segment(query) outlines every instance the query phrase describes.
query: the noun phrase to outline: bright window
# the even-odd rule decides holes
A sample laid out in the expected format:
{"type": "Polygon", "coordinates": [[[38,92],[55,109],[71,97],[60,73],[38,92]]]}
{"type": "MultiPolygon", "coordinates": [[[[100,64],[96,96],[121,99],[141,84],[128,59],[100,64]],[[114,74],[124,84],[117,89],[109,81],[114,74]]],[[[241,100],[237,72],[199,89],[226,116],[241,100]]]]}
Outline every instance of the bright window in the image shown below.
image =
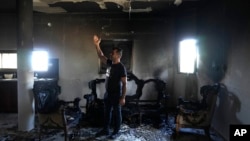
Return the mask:
{"type": "Polygon", "coordinates": [[[0,68],[5,69],[17,69],[17,53],[0,53],[0,68]]]}
{"type": "Polygon", "coordinates": [[[188,40],[184,40],[179,43],[179,72],[184,73],[194,73],[196,69],[198,62],[198,54],[197,41],[194,39],[186,39],[188,40]]]}
{"type": "Polygon", "coordinates": [[[48,52],[46,51],[33,51],[32,54],[32,69],[35,71],[47,71],[48,69],[48,52]]]}

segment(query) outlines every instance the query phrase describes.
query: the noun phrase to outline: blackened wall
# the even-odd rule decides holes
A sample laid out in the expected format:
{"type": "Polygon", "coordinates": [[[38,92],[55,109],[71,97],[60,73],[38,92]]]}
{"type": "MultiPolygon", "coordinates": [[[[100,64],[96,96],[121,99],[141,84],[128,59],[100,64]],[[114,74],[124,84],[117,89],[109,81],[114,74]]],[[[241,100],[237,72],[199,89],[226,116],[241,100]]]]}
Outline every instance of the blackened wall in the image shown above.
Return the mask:
{"type": "MultiPolygon", "coordinates": [[[[95,33],[101,36],[103,40],[116,39],[124,39],[133,40],[132,65],[132,71],[139,79],[159,78],[168,83],[169,91],[173,91],[171,86],[173,81],[174,65],[173,56],[174,58],[174,43],[175,39],[174,24],[174,20],[171,18],[155,18],[151,19],[145,18],[138,19],[118,18],[103,18],[86,15],[39,15],[34,16],[34,49],[44,49],[48,50],[51,57],[55,58],[59,58],[60,81],[59,82],[62,87],[62,91],[61,98],[66,99],[72,99],[77,96],[81,97],[85,94],[90,92],[88,86],[88,82],[93,79],[106,77],[104,76],[106,75],[98,73],[99,63],[95,48],[92,42],[92,38],[95,33]],[[49,22],[52,26],[47,26],[49,22]]],[[[143,99],[153,98],[157,97],[154,87],[150,85],[143,91],[143,99]]],[[[128,94],[135,94],[135,87],[133,83],[128,85],[128,94]]],[[[103,96],[104,91],[100,89],[100,97],[103,96]]],[[[83,99],[82,105],[84,105],[84,101],[83,99]]]]}
{"type": "MultiPolygon", "coordinates": [[[[34,49],[45,49],[49,51],[50,58],[59,58],[59,83],[62,87],[62,94],[59,96],[63,99],[70,100],[77,96],[81,97],[85,94],[90,92],[88,85],[88,81],[97,78],[104,78],[105,76],[98,73],[99,62],[92,41],[93,34],[99,34],[104,39],[133,39],[132,66],[132,70],[135,75],[142,79],[155,78],[159,78],[166,82],[170,96],[169,101],[169,107],[176,107],[177,97],[182,96],[195,99],[199,98],[199,87],[205,84],[212,84],[216,82],[222,83],[224,88],[218,96],[217,103],[212,125],[218,131],[228,140],[229,134],[228,129],[230,124],[236,123],[249,124],[250,114],[248,106],[249,100],[249,68],[248,62],[249,56],[249,15],[248,5],[243,3],[227,1],[205,4],[202,8],[193,9],[185,11],[178,11],[170,16],[158,18],[139,18],[117,17],[113,18],[93,15],[82,15],[78,14],[72,15],[63,14],[55,15],[34,14],[34,49]],[[177,72],[178,56],[177,51],[178,41],[187,37],[195,37],[198,39],[200,51],[200,62],[198,72],[192,75],[181,74],[177,72]],[[51,23],[50,27],[47,23],[51,23]]],[[[16,49],[16,15],[6,15],[1,15],[0,28],[0,49],[16,49]]],[[[143,99],[154,99],[156,94],[152,86],[148,86],[143,92],[143,99]]],[[[135,87],[133,83],[128,83],[128,94],[135,94],[135,87]]],[[[97,91],[102,98],[104,91],[102,85],[97,91]]],[[[81,102],[81,106],[85,105],[84,98],[81,102]]]]}

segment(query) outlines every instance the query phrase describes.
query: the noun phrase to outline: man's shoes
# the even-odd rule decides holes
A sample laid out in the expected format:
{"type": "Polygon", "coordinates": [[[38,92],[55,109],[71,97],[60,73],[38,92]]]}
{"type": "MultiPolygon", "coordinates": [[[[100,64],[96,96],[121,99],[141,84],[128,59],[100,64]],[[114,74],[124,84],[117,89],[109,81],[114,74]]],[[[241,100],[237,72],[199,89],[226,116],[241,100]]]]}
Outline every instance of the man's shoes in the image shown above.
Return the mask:
{"type": "Polygon", "coordinates": [[[95,135],[96,137],[105,136],[109,136],[110,132],[109,134],[109,131],[102,129],[102,130],[96,133],[95,135]]]}
{"type": "Polygon", "coordinates": [[[108,137],[111,139],[115,139],[121,134],[118,132],[114,132],[108,137]]]}

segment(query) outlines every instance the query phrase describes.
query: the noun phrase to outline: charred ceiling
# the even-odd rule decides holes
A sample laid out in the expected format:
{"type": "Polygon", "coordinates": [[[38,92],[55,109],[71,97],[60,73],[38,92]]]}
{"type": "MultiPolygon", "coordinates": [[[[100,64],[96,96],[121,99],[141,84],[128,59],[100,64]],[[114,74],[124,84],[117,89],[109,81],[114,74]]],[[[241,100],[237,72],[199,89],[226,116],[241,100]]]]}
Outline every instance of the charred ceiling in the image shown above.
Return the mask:
{"type": "Polygon", "coordinates": [[[186,7],[197,6],[197,5],[201,0],[33,0],[34,2],[34,11],[46,13],[100,13],[120,13],[124,12],[131,13],[152,13],[165,12],[180,7],[186,7]]]}
{"type": "MultiPolygon", "coordinates": [[[[199,7],[203,3],[210,0],[33,0],[33,11],[38,13],[55,14],[65,13],[70,14],[90,14],[88,13],[95,14],[110,14],[119,13],[117,14],[126,13],[141,13],[150,14],[155,13],[153,14],[165,13],[177,10],[191,8],[199,7]]],[[[0,6],[0,13],[15,13],[16,11],[17,0],[1,0],[2,4],[0,6]]]]}

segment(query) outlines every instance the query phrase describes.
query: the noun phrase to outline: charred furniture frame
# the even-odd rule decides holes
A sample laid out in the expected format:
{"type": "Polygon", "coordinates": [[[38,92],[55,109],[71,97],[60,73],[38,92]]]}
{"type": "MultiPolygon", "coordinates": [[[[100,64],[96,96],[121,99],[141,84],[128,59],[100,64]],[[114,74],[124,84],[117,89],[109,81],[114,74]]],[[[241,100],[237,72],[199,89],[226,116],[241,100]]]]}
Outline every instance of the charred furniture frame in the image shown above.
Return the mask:
{"type": "Polygon", "coordinates": [[[184,100],[183,98],[179,98],[178,100],[178,104],[177,108],[178,112],[176,118],[176,134],[174,134],[174,136],[179,135],[180,129],[183,128],[204,129],[205,133],[209,138],[211,140],[209,131],[215,108],[216,104],[217,95],[219,92],[220,88],[220,84],[217,83],[213,85],[205,85],[200,88],[200,92],[202,99],[198,101],[196,101],[184,100]]]}
{"type": "Polygon", "coordinates": [[[39,140],[41,140],[41,135],[44,130],[47,131],[50,129],[60,129],[64,130],[65,141],[69,140],[68,132],[69,128],[73,128],[79,130],[80,128],[80,122],[82,114],[81,110],[79,106],[80,98],[75,98],[74,101],[67,101],[59,100],[58,96],[60,93],[60,86],[57,85],[57,81],[37,81],[34,83],[33,92],[35,100],[36,110],[36,112],[38,117],[39,125],[39,140]]]}
{"type": "Polygon", "coordinates": [[[127,121],[129,121],[136,125],[138,124],[140,125],[143,121],[144,117],[150,118],[154,125],[158,127],[161,123],[163,119],[160,118],[164,117],[162,118],[167,118],[167,110],[166,106],[168,97],[170,95],[168,95],[166,86],[167,86],[165,82],[159,79],[148,79],[146,80],[140,79],[133,74],[134,73],[129,73],[128,76],[129,81],[134,81],[137,86],[136,92],[134,95],[130,95],[126,96],[126,103],[124,108],[123,109],[124,113],[130,113],[126,115],[123,115],[130,120],[127,121]],[[157,98],[154,100],[141,100],[141,96],[143,95],[143,90],[144,86],[149,83],[154,83],[154,86],[157,92],[157,98]]]}
{"type": "MultiPolygon", "coordinates": [[[[122,110],[123,121],[128,122],[128,124],[133,125],[138,125],[142,123],[143,116],[156,116],[153,118],[157,118],[158,122],[163,114],[166,119],[167,117],[166,108],[166,104],[168,96],[165,82],[159,79],[151,79],[145,80],[139,79],[132,73],[128,73],[128,81],[134,81],[137,87],[136,89],[136,93],[133,95],[127,95],[126,98],[126,103],[122,110]],[[146,84],[151,82],[153,82],[158,95],[156,100],[142,100],[140,99],[143,93],[142,92],[145,85],[146,84]]],[[[105,79],[94,79],[96,80],[91,80],[88,84],[90,89],[92,90],[90,94],[83,95],[86,100],[86,116],[91,122],[92,123],[100,125],[102,123],[103,119],[101,120],[99,117],[102,116],[103,112],[103,100],[98,98],[97,99],[96,85],[105,82],[105,79]],[[96,119],[97,117],[100,119],[96,119]]]]}

